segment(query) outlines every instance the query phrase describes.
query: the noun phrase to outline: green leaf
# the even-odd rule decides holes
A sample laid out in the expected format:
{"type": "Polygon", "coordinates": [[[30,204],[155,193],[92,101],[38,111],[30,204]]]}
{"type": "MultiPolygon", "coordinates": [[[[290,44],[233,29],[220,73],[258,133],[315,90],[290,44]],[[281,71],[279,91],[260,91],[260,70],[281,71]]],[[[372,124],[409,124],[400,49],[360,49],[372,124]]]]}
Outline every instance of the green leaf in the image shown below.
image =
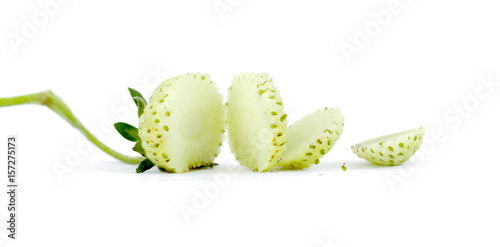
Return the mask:
{"type": "Polygon", "coordinates": [[[138,141],[137,141],[135,145],[132,149],[133,149],[133,151],[137,152],[143,156],[145,157],[145,152],[142,146],[142,141],[140,140],[138,141]]]}
{"type": "Polygon", "coordinates": [[[138,130],[137,128],[126,123],[120,122],[114,124],[115,129],[127,140],[135,142],[140,140],[140,138],[138,134],[138,130]]]}
{"type": "Polygon", "coordinates": [[[139,165],[136,170],[137,173],[142,173],[150,169],[155,166],[149,159],[144,159],[139,165]]]}
{"type": "MultiPolygon", "coordinates": [[[[141,98],[145,103],[146,105],[147,103],[147,102],[144,97],[143,97],[141,93],[140,94],[137,90],[130,88],[128,88],[132,98],[137,97],[141,98]]],[[[134,102],[135,102],[138,107],[139,105],[137,104],[139,103],[134,100],[134,102]]]]}
{"type": "Polygon", "coordinates": [[[143,113],[147,103],[145,101],[143,98],[136,96],[137,97],[133,97],[134,102],[135,102],[138,107],[138,117],[140,118],[143,113]]]}

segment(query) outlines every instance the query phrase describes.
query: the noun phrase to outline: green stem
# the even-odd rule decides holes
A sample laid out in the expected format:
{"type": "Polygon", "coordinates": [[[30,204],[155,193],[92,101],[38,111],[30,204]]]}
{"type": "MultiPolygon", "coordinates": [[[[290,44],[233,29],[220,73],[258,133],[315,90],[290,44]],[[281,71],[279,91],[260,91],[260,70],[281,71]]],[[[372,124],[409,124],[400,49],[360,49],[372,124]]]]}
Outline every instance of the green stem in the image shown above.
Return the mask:
{"type": "Polygon", "coordinates": [[[0,107],[19,105],[24,104],[37,104],[46,106],[55,112],[61,117],[82,133],[87,139],[93,143],[103,151],[113,157],[125,163],[136,164],[140,163],[145,157],[131,157],[120,153],[108,147],[91,134],[73,114],[67,105],[60,98],[50,91],[45,91],[37,93],[8,98],[0,98],[0,107]]]}

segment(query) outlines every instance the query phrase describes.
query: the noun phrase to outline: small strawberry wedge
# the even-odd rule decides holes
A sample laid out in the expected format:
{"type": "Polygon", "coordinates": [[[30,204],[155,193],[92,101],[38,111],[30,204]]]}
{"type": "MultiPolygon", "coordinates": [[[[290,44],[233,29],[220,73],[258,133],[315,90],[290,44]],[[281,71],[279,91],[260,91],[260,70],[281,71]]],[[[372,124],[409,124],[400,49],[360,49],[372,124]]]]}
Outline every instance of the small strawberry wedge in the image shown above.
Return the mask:
{"type": "Polygon", "coordinates": [[[288,131],[287,144],[286,149],[277,165],[280,166],[295,169],[309,168],[315,164],[319,164],[321,158],[329,152],[339,138],[343,131],[344,119],[339,108],[324,108],[305,116],[290,126],[288,131]]]}
{"type": "Polygon", "coordinates": [[[392,166],[401,164],[409,160],[419,148],[422,142],[425,131],[424,127],[419,128],[397,133],[376,138],[363,142],[351,147],[352,150],[357,156],[377,165],[392,166]]]}

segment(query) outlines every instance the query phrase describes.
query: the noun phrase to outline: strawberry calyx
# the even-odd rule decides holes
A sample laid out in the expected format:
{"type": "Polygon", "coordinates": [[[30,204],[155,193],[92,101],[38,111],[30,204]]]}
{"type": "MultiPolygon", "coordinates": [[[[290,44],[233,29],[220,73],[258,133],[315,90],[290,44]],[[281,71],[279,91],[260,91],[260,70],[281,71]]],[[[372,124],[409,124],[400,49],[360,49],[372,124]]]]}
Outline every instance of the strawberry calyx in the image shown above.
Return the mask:
{"type": "MultiPolygon", "coordinates": [[[[144,157],[146,157],[145,152],[142,146],[142,142],[139,136],[139,132],[138,128],[129,124],[122,122],[118,122],[113,125],[118,132],[118,133],[127,140],[136,143],[132,149],[132,150],[140,154],[144,157]]],[[[140,118],[144,111],[145,106],[147,105],[147,102],[142,95],[138,91],[131,88],[128,88],[132,98],[134,102],[138,108],[138,117],[140,118]]],[[[150,169],[156,165],[147,158],[144,158],[136,169],[136,173],[142,173],[150,169]]]]}

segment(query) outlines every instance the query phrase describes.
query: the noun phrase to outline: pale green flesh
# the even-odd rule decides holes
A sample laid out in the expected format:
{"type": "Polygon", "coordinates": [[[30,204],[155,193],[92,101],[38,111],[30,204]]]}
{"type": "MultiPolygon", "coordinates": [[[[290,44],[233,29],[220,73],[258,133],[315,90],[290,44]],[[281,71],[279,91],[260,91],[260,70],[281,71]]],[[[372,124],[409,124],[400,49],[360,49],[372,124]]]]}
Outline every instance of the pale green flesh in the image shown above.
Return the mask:
{"type": "Polygon", "coordinates": [[[264,74],[258,74],[244,73],[234,77],[228,96],[227,119],[228,138],[232,151],[241,165],[246,166],[260,172],[271,170],[276,164],[285,148],[286,129],[287,125],[286,117],[280,120],[285,114],[283,109],[282,102],[279,92],[275,89],[271,78],[264,74]]]}

